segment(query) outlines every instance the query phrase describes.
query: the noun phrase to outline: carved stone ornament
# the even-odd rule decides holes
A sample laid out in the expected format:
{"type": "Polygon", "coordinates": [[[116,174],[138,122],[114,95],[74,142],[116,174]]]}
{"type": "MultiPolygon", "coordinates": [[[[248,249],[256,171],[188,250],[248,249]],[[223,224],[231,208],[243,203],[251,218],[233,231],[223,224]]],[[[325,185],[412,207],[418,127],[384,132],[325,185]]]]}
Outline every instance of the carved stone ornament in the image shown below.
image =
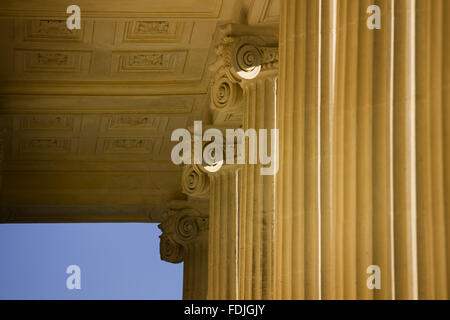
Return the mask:
{"type": "MultiPolygon", "coordinates": [[[[222,37],[215,49],[217,59],[211,66],[211,70],[215,75],[210,86],[211,106],[213,110],[232,114],[238,112],[242,107],[244,103],[244,93],[242,86],[242,81],[255,79],[262,72],[268,70],[276,70],[278,67],[278,44],[254,35],[243,35],[241,30],[237,33],[240,35],[233,35],[234,29],[240,29],[240,26],[233,25],[229,25],[222,28],[222,37]]],[[[244,27],[246,33],[250,33],[252,27],[244,27]]]]}
{"type": "Polygon", "coordinates": [[[243,91],[238,82],[231,77],[229,75],[226,71],[222,69],[215,78],[211,86],[211,106],[214,110],[225,112],[231,112],[239,110],[242,105],[243,101],[243,91]]]}
{"type": "Polygon", "coordinates": [[[162,232],[160,239],[160,254],[162,260],[173,263],[181,263],[184,259],[184,253],[187,246],[198,239],[204,232],[208,230],[209,219],[193,209],[185,209],[177,211],[173,210],[166,213],[164,218],[164,222],[158,226],[162,232]]]}
{"type": "Polygon", "coordinates": [[[238,37],[228,36],[223,39],[216,48],[216,52],[218,59],[216,62],[216,67],[221,64],[221,68],[227,70],[228,75],[232,78],[236,78],[236,81],[255,79],[263,70],[274,69],[278,67],[278,46],[267,46],[258,37],[250,36],[244,36],[238,37]]]}
{"type": "Polygon", "coordinates": [[[183,193],[189,196],[196,198],[206,198],[209,196],[210,184],[209,177],[205,173],[200,171],[196,166],[190,165],[185,165],[182,175],[182,189],[183,193]]]}

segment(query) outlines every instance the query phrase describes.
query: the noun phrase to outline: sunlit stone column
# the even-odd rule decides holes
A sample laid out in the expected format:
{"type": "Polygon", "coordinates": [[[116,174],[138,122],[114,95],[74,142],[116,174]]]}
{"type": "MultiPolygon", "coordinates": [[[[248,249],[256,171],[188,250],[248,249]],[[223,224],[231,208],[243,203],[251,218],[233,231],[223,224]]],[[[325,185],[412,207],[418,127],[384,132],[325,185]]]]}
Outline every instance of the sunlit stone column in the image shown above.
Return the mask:
{"type": "MultiPolygon", "coordinates": [[[[255,165],[249,164],[244,165],[241,173],[240,212],[239,226],[240,242],[239,248],[240,258],[240,299],[273,299],[274,287],[274,248],[275,204],[275,181],[276,163],[273,172],[263,176],[263,165],[259,163],[255,165]]],[[[275,68],[263,72],[254,79],[244,81],[243,86],[246,97],[246,102],[244,114],[244,131],[255,129],[258,135],[261,129],[267,129],[267,153],[272,156],[272,162],[278,161],[276,151],[271,146],[271,139],[274,134],[271,130],[276,128],[276,92],[277,70],[275,68]]]]}
{"type": "MultiPolygon", "coordinates": [[[[338,153],[338,165],[342,165],[343,171],[336,167],[338,186],[335,201],[343,204],[343,215],[338,210],[337,232],[342,232],[336,243],[341,243],[343,258],[337,260],[337,288],[345,288],[335,296],[350,299],[448,299],[448,210],[445,199],[448,162],[445,153],[448,142],[445,126],[448,104],[445,87],[448,80],[445,75],[449,65],[445,48],[449,32],[447,21],[450,11],[445,1],[415,0],[385,0],[376,2],[381,11],[381,30],[367,29],[367,8],[374,2],[348,0],[337,2],[336,75],[337,95],[335,113],[338,130],[335,149],[338,153]],[[365,269],[368,264],[379,265],[381,272],[381,289],[371,291],[367,290],[365,269]],[[339,141],[344,141],[344,147],[340,146],[339,141]]],[[[321,128],[327,127],[322,121],[321,128]]]]}
{"type": "MultiPolygon", "coordinates": [[[[417,197],[416,201],[417,215],[417,274],[418,299],[448,299],[450,294],[450,157],[450,40],[450,3],[446,0],[416,0],[413,12],[415,21],[415,60],[413,60],[415,68],[415,120],[416,152],[416,187],[417,197]]],[[[412,5],[404,3],[407,8],[412,5]]]]}
{"type": "MultiPolygon", "coordinates": [[[[258,164],[247,164],[243,166],[241,173],[240,212],[239,227],[240,233],[239,249],[240,299],[273,299],[274,295],[274,246],[275,200],[275,180],[278,163],[277,150],[272,148],[272,138],[277,148],[276,133],[271,130],[276,129],[276,97],[278,69],[278,53],[276,47],[271,47],[272,58],[270,63],[264,64],[262,70],[255,78],[242,80],[241,85],[244,90],[245,100],[243,126],[244,131],[255,130],[261,144],[261,130],[267,130],[267,150],[262,150],[261,145],[257,148],[261,152],[267,152],[268,156],[272,157],[273,170],[269,170],[266,165],[262,165],[259,158],[258,164]]],[[[248,162],[251,151],[248,143],[246,153],[248,162]]]]}
{"type": "MultiPolygon", "coordinates": [[[[333,236],[335,252],[327,250],[323,242],[322,257],[334,258],[335,270],[335,287],[329,286],[325,272],[322,279],[322,299],[391,299],[393,295],[393,249],[392,164],[392,91],[393,83],[392,74],[393,9],[391,0],[376,2],[381,11],[381,30],[370,30],[367,25],[368,16],[367,10],[373,3],[369,1],[344,0],[335,3],[335,27],[338,31],[335,40],[336,56],[334,72],[335,94],[329,121],[322,116],[321,129],[330,128],[331,150],[330,176],[324,180],[327,171],[323,165],[321,169],[321,189],[330,187],[331,206],[321,195],[322,239],[329,233],[333,236]],[[373,290],[368,288],[367,281],[371,273],[367,273],[368,268],[379,267],[381,272],[381,289],[373,290]]],[[[321,156],[324,161],[328,161],[325,154],[322,149],[321,156]]],[[[330,140],[322,140],[322,145],[326,143],[330,140]]]]}
{"type": "MultiPolygon", "coordinates": [[[[277,210],[282,213],[278,224],[277,253],[279,263],[276,275],[280,282],[276,297],[300,299],[389,299],[394,297],[394,250],[397,270],[404,270],[403,276],[411,279],[409,269],[414,267],[413,219],[414,209],[412,199],[413,175],[411,141],[407,137],[411,110],[400,116],[401,106],[395,109],[395,96],[407,97],[409,91],[402,94],[401,82],[411,81],[413,75],[408,73],[409,57],[414,51],[409,42],[409,36],[398,29],[395,38],[398,47],[394,47],[394,1],[376,1],[381,10],[381,30],[372,30],[367,27],[367,10],[373,3],[368,0],[353,0],[295,1],[285,0],[282,7],[280,46],[280,129],[281,170],[277,185],[277,210]],[[367,285],[369,266],[379,266],[381,271],[381,290],[370,290],[367,285]],[[399,65],[395,64],[394,57],[398,59],[399,65]]],[[[395,21],[401,28],[402,20],[400,15],[395,21]]],[[[403,15],[410,15],[412,11],[405,8],[403,15]]],[[[406,111],[412,109],[409,104],[403,104],[406,111]]]]}
{"type": "MultiPolygon", "coordinates": [[[[198,198],[209,197],[209,250],[207,263],[208,267],[204,275],[208,280],[207,298],[213,300],[232,300],[237,299],[238,277],[238,256],[237,252],[238,238],[238,182],[239,166],[220,163],[208,165],[204,158],[202,163],[186,166],[183,175],[183,191],[191,197],[198,198]]],[[[225,127],[218,125],[204,125],[202,129],[201,136],[208,130],[214,130],[225,138],[225,127]]],[[[201,150],[202,154],[211,143],[204,142],[201,150]]],[[[227,147],[225,139],[220,151],[225,151],[227,147]]],[[[194,135],[200,134],[194,130],[194,135]]],[[[234,143],[230,143],[235,148],[234,143]]]]}
{"type": "Polygon", "coordinates": [[[281,7],[280,30],[280,63],[278,120],[280,131],[280,168],[276,180],[276,190],[275,253],[275,299],[320,299],[319,252],[319,136],[319,68],[320,64],[319,43],[320,0],[284,0],[281,7]]]}
{"type": "Polygon", "coordinates": [[[209,246],[208,279],[208,299],[217,300],[233,300],[238,298],[238,255],[237,251],[238,241],[238,166],[226,166],[215,173],[210,173],[211,192],[210,195],[210,229],[209,246]]]}
{"type": "MultiPolygon", "coordinates": [[[[321,116],[322,146],[321,188],[322,272],[322,298],[359,299],[417,299],[417,243],[416,162],[415,85],[416,77],[414,65],[416,28],[415,20],[416,12],[415,1],[385,0],[375,3],[380,7],[381,19],[381,30],[372,30],[367,27],[368,9],[374,2],[370,1],[343,0],[335,3],[336,55],[333,81],[335,81],[333,107],[327,108],[322,98],[322,109],[331,111],[321,116]],[[381,289],[371,290],[367,287],[367,268],[372,265],[379,267],[381,272],[381,289]],[[330,161],[324,161],[327,157],[323,147],[327,140],[332,151],[330,161]],[[328,136],[322,131],[330,128],[328,136]],[[323,190],[330,190],[329,195],[323,190]]],[[[322,71],[322,97],[324,76],[322,71]]]]}
{"type": "Polygon", "coordinates": [[[297,299],[388,299],[392,297],[392,203],[391,182],[392,56],[392,1],[380,1],[382,30],[370,30],[367,26],[367,8],[374,3],[364,0],[287,1],[282,2],[280,49],[280,73],[279,118],[281,131],[280,138],[280,175],[277,181],[277,210],[280,214],[277,226],[277,297],[297,299]],[[382,290],[370,290],[367,286],[368,268],[375,265],[382,269],[382,290]]]}
{"type": "Polygon", "coordinates": [[[276,128],[276,86],[278,70],[278,54],[277,29],[252,27],[237,25],[222,26],[222,38],[216,50],[219,57],[218,70],[212,92],[212,102],[216,109],[231,109],[237,107],[242,109],[243,121],[241,133],[253,138],[255,149],[251,147],[250,138],[246,139],[245,160],[239,175],[239,216],[234,222],[238,224],[237,255],[238,271],[236,289],[238,299],[273,299],[273,246],[275,213],[274,182],[277,164],[276,150],[270,146],[272,137],[276,144],[276,134],[271,130],[276,128]],[[273,170],[262,165],[258,152],[267,152],[267,156],[272,158],[273,170]],[[260,148],[262,129],[267,130],[267,151],[260,148]],[[249,163],[253,156],[258,163],[249,163]],[[221,101],[228,103],[217,104],[221,101]]]}
{"type": "Polygon", "coordinates": [[[172,263],[179,263],[184,262],[183,283],[183,299],[188,300],[203,300],[207,298],[207,293],[208,283],[207,279],[208,267],[208,236],[209,222],[206,209],[202,213],[195,209],[187,207],[168,211],[165,215],[164,220],[159,226],[162,232],[160,239],[160,252],[162,260],[172,263]]]}
{"type": "Polygon", "coordinates": [[[450,5],[445,1],[419,0],[317,0],[283,0],[281,11],[279,102],[280,152],[280,173],[276,180],[277,199],[275,284],[277,298],[310,299],[447,299],[449,294],[449,235],[450,222],[448,209],[449,171],[449,131],[445,125],[449,118],[449,59],[447,54],[450,29],[450,5]],[[381,268],[381,288],[372,290],[367,285],[369,265],[381,268]],[[368,8],[375,4],[380,7],[381,29],[368,29],[368,8]]]}
{"type": "MultiPolygon", "coordinates": [[[[220,163],[209,165],[204,158],[202,164],[186,165],[183,175],[183,192],[191,198],[209,198],[209,226],[207,270],[201,275],[207,279],[207,298],[213,300],[237,299],[238,263],[237,249],[238,239],[238,174],[239,166],[220,163]]],[[[217,125],[206,125],[202,127],[202,132],[194,132],[194,136],[199,134],[203,136],[206,131],[211,129],[225,137],[224,127],[217,125]]],[[[210,143],[204,142],[199,150],[203,153],[210,143]]],[[[224,144],[220,146],[221,151],[225,151],[227,146],[224,140],[224,144]]],[[[185,277],[190,276],[186,272],[185,277]]]]}

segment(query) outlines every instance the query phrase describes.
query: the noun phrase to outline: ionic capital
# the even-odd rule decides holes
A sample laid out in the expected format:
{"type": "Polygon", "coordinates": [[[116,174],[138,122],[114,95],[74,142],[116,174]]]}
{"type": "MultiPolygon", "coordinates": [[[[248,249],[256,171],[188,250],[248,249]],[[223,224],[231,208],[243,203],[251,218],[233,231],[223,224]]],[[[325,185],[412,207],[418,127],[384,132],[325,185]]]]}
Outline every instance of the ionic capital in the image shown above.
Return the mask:
{"type": "Polygon", "coordinates": [[[278,67],[278,52],[277,29],[265,27],[251,27],[243,25],[231,24],[220,27],[219,34],[220,39],[216,46],[216,61],[212,66],[212,70],[217,71],[218,78],[222,78],[225,74],[231,81],[239,82],[254,79],[263,71],[277,69],[278,67]]]}
{"type": "Polygon", "coordinates": [[[236,113],[240,111],[244,103],[244,93],[243,88],[248,80],[253,80],[269,72],[271,74],[276,73],[278,69],[278,51],[277,30],[272,27],[251,27],[243,25],[234,24],[230,24],[221,27],[218,36],[219,40],[216,46],[216,60],[209,68],[214,74],[211,85],[211,108],[216,111],[228,113],[236,113]]]}
{"type": "Polygon", "coordinates": [[[239,36],[241,37],[225,36],[216,49],[216,54],[223,60],[223,68],[228,71],[229,76],[237,81],[248,80],[255,79],[264,70],[276,69],[278,66],[278,47],[265,45],[262,40],[254,36],[239,36]]]}
{"type": "Polygon", "coordinates": [[[184,169],[183,169],[181,182],[182,186],[182,192],[187,195],[194,198],[205,199],[209,197],[210,184],[208,175],[203,172],[199,170],[197,165],[185,165],[184,169]]]}
{"type": "Polygon", "coordinates": [[[183,209],[179,210],[169,210],[164,216],[164,221],[158,226],[162,232],[160,239],[160,254],[162,260],[172,263],[181,263],[184,259],[184,255],[187,247],[194,242],[197,241],[208,240],[205,239],[209,225],[209,221],[208,217],[193,209],[183,209]]]}

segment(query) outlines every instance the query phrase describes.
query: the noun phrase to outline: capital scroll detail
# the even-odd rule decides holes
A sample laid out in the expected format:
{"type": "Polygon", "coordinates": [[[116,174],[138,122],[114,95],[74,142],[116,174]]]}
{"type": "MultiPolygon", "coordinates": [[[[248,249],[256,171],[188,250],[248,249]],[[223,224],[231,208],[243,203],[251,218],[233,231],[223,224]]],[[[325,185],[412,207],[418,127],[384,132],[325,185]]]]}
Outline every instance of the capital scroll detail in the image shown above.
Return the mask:
{"type": "Polygon", "coordinates": [[[221,40],[216,47],[216,62],[210,66],[215,75],[211,84],[211,108],[216,111],[230,113],[236,113],[241,109],[244,103],[244,91],[242,87],[246,80],[251,80],[257,78],[263,71],[274,70],[278,70],[278,45],[271,43],[269,44],[262,39],[256,36],[242,36],[225,35],[221,40]]]}
{"type": "Polygon", "coordinates": [[[200,171],[197,166],[193,165],[186,165],[183,170],[182,175],[182,189],[183,193],[189,196],[196,198],[200,198],[200,199],[209,197],[210,183],[208,175],[200,171]]]}
{"type": "Polygon", "coordinates": [[[263,70],[274,69],[278,67],[278,46],[268,46],[256,36],[239,36],[241,37],[226,36],[219,44],[216,48],[216,53],[219,58],[216,64],[221,64],[221,68],[225,69],[230,77],[236,79],[236,81],[255,79],[263,70]]]}
{"type": "Polygon", "coordinates": [[[225,112],[232,112],[238,110],[241,106],[243,102],[243,91],[238,82],[232,77],[230,77],[229,73],[222,69],[215,78],[211,86],[211,106],[214,110],[225,112]]]}
{"type": "Polygon", "coordinates": [[[164,221],[158,226],[162,232],[160,239],[160,254],[162,260],[173,263],[181,263],[184,259],[184,254],[187,247],[193,242],[198,240],[208,229],[209,220],[207,217],[200,215],[195,209],[186,209],[178,211],[171,210],[165,214],[164,221]]]}

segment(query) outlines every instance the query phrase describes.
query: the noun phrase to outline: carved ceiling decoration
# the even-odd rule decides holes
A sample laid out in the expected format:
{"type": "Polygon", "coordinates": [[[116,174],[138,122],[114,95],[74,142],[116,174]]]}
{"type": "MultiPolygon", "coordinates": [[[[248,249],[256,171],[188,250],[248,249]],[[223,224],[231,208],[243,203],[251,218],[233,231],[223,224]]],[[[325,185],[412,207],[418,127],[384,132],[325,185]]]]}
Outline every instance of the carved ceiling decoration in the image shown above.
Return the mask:
{"type": "MultiPolygon", "coordinates": [[[[138,0],[134,1],[78,0],[82,17],[81,30],[67,30],[65,10],[73,1],[57,0],[23,1],[5,0],[0,3],[0,128],[3,153],[3,187],[0,199],[3,219],[24,222],[49,221],[77,221],[76,216],[85,221],[120,221],[124,212],[133,221],[160,222],[164,206],[169,200],[184,199],[181,181],[182,168],[174,166],[170,160],[171,143],[169,137],[175,128],[186,128],[196,120],[211,121],[208,98],[211,75],[208,66],[214,53],[214,36],[218,25],[231,22],[256,24],[277,22],[279,7],[278,0],[138,0]]],[[[224,121],[234,125],[240,120],[239,115],[230,113],[224,121]]]]}

